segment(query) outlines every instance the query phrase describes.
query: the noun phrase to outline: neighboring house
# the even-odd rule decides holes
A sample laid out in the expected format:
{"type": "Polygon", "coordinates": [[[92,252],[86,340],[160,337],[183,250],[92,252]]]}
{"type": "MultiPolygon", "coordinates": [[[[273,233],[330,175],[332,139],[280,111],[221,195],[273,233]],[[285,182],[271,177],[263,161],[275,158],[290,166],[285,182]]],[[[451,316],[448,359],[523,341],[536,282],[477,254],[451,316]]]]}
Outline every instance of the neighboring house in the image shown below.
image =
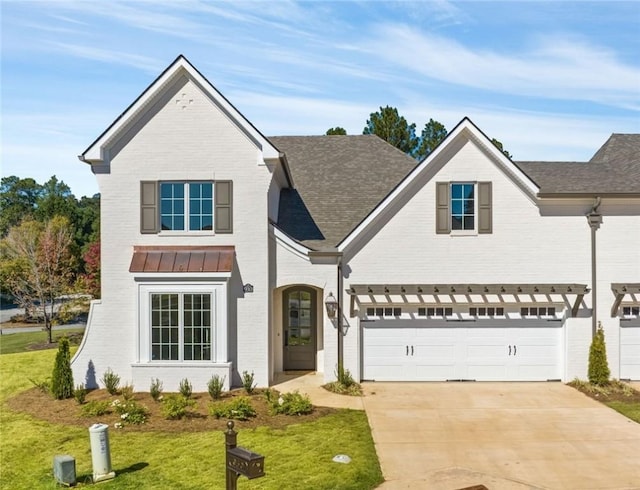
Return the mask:
{"type": "Polygon", "coordinates": [[[376,136],[265,137],[181,55],[80,157],[95,172],[101,192],[102,300],[93,301],[84,340],[73,360],[74,379],[95,387],[108,367],[139,390],[147,390],[152,378],[160,378],[167,390],[176,390],[181,379],[188,378],[201,391],[214,373],[226,378],[226,386],[239,384],[242,372],[253,372],[260,387],[272,384],[276,372],[313,369],[332,381],[339,358],[357,380],[425,381],[466,380],[567,380],[586,377],[592,329],[601,321],[605,331],[612,376],[640,380],[640,135],[613,135],[588,163],[512,162],[469,120],[464,118],[420,165],[376,136]]]}

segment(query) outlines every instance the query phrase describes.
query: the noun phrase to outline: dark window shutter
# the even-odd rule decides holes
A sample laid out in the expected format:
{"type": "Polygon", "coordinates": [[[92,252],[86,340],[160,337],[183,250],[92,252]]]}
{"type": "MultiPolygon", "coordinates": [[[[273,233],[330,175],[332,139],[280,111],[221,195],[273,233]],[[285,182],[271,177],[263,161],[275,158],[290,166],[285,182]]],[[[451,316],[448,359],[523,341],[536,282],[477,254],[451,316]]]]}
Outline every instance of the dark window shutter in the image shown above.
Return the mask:
{"type": "Polygon", "coordinates": [[[215,181],[215,212],[214,227],[216,233],[233,233],[233,188],[232,181],[215,181]]]}
{"type": "Polygon", "coordinates": [[[478,234],[488,234],[492,233],[492,182],[478,182],[478,234]]]}
{"type": "Polygon", "coordinates": [[[140,190],[140,232],[143,234],[152,234],[158,232],[158,190],[157,182],[153,181],[141,181],[140,190]]]}
{"type": "Polygon", "coordinates": [[[450,186],[448,182],[436,182],[436,234],[450,234],[450,186]]]}

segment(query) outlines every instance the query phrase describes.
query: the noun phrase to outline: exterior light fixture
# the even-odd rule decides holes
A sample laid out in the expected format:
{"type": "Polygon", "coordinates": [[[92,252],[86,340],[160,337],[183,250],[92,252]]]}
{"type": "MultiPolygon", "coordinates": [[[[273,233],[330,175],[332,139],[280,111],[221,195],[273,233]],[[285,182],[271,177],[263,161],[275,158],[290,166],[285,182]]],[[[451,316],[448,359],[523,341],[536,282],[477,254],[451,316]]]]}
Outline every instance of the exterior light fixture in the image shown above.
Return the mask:
{"type": "Polygon", "coordinates": [[[338,307],[338,302],[331,292],[329,295],[325,300],[325,305],[328,317],[332,319],[336,317],[336,315],[338,307]]]}

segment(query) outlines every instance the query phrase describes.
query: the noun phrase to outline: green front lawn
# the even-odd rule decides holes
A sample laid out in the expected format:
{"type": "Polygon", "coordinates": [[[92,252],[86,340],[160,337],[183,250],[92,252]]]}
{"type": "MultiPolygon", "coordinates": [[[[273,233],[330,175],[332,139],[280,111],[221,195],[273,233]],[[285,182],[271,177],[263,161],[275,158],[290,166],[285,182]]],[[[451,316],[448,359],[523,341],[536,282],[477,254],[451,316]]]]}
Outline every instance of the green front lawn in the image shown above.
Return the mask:
{"type": "Polygon", "coordinates": [[[611,401],[609,402],[605,402],[606,405],[620,413],[630,419],[640,424],[640,401],[611,401]]]}
{"type": "MultiPolygon", "coordinates": [[[[36,344],[45,344],[48,340],[48,333],[44,331],[35,332],[13,333],[12,334],[4,333],[0,337],[0,354],[10,354],[22,352],[29,350],[36,344]]],[[[71,328],[67,329],[53,330],[53,337],[54,343],[60,337],[64,335],[80,334],[85,330],[82,328],[71,328]]]]}
{"type": "MultiPolygon", "coordinates": [[[[252,480],[241,477],[237,484],[239,489],[274,489],[293,488],[316,489],[372,489],[383,481],[365,412],[344,410],[312,422],[289,426],[285,431],[263,428],[239,431],[237,443],[265,456],[266,477],[252,480]],[[350,464],[332,463],[332,456],[345,453],[353,459],[350,464]]],[[[0,356],[0,439],[2,443],[0,454],[0,484],[3,489],[27,488],[32,489],[54,488],[51,463],[56,454],[68,454],[75,457],[79,487],[86,486],[91,480],[92,467],[88,430],[48,423],[8,409],[5,403],[10,396],[33,385],[28,379],[42,380],[50,376],[54,362],[56,349],[14,354],[0,356]]],[[[111,460],[117,478],[100,484],[100,488],[129,489],[225,489],[224,464],[224,435],[221,431],[174,434],[146,432],[129,432],[110,428],[111,460]]]]}

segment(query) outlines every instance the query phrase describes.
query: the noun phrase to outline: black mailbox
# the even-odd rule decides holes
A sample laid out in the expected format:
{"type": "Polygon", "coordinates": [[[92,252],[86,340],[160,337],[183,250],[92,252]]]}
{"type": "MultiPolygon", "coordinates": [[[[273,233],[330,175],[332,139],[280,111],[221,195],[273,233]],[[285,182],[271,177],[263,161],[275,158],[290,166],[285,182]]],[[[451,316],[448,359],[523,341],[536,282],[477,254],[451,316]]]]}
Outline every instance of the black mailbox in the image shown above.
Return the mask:
{"type": "Polygon", "coordinates": [[[226,490],[237,490],[237,479],[241,474],[249,479],[257,478],[265,476],[264,467],[264,456],[255,453],[245,448],[237,446],[237,433],[234,429],[234,423],[230,420],[227,424],[227,430],[225,434],[226,458],[226,490]]]}
{"type": "Polygon", "coordinates": [[[264,470],[264,456],[260,455],[242,447],[228,448],[228,452],[227,468],[236,472],[250,479],[261,477],[265,475],[264,470]]]}

